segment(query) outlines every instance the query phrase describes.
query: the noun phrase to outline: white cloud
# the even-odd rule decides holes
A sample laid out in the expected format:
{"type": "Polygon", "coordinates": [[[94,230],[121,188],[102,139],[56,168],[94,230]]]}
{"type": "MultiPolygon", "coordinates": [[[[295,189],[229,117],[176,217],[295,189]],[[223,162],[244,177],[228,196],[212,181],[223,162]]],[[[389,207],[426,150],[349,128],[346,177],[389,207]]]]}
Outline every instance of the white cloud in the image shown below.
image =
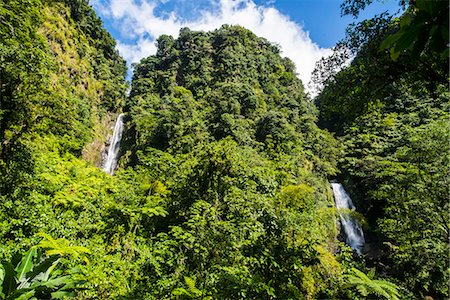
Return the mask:
{"type": "Polygon", "coordinates": [[[219,28],[222,24],[240,25],[252,31],[257,35],[280,45],[283,55],[288,57],[296,64],[299,77],[306,87],[309,81],[316,62],[322,57],[331,54],[331,49],[321,48],[311,40],[307,31],[299,25],[273,7],[256,5],[252,0],[220,0],[219,2],[211,0],[211,5],[214,9],[195,12],[199,17],[187,21],[173,13],[167,16],[162,17],[155,15],[155,10],[162,0],[110,0],[106,3],[101,4],[97,1],[92,4],[105,16],[121,24],[121,34],[128,39],[136,39],[135,44],[126,44],[119,41],[118,46],[119,51],[129,63],[137,62],[142,58],[156,53],[155,39],[163,33],[177,37],[180,28],[188,27],[194,30],[202,30],[207,31],[219,28]]]}
{"type": "Polygon", "coordinates": [[[156,46],[153,40],[145,39],[140,39],[134,44],[126,44],[119,41],[117,43],[117,48],[119,52],[124,58],[127,62],[132,63],[139,62],[142,58],[146,57],[151,54],[155,54],[157,50],[156,46]]]}

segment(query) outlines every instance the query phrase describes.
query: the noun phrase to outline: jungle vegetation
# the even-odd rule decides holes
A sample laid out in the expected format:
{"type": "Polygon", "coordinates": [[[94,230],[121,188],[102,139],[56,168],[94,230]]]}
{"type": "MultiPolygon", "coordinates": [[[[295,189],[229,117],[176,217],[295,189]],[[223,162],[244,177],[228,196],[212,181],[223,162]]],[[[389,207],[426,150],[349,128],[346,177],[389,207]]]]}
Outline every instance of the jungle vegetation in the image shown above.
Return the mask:
{"type": "MultiPolygon", "coordinates": [[[[294,63],[281,55],[281,48],[242,27],[225,25],[209,33],[182,28],[178,38],[163,35],[157,39],[157,52],[134,65],[130,93],[126,79],[127,66],[115,48],[116,44],[87,0],[0,0],[0,299],[55,299],[69,297],[84,299],[375,299],[447,298],[449,294],[448,111],[448,3],[443,1],[399,1],[405,10],[401,16],[380,15],[349,27],[347,37],[335,47],[334,55],[318,63],[314,78],[321,93],[313,100],[297,77],[294,63]],[[329,180],[338,178],[348,189],[367,225],[368,250],[359,257],[343,242],[329,180]],[[101,170],[102,158],[117,114],[125,112],[125,126],[118,171],[112,177],[101,170]]],[[[356,16],[372,0],[343,0],[342,13],[356,16]]]]}

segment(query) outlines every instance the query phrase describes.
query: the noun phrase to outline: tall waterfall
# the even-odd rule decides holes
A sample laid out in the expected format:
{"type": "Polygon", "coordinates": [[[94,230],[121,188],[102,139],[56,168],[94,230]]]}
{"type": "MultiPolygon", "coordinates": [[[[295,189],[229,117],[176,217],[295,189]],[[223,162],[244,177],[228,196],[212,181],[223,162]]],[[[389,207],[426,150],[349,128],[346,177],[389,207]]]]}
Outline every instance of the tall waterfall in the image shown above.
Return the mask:
{"type": "Polygon", "coordinates": [[[124,114],[120,114],[117,119],[114,130],[113,135],[111,139],[110,144],[108,151],[107,157],[104,164],[103,169],[103,170],[111,175],[113,175],[116,167],[117,165],[118,156],[123,130],[123,120],[124,114]]]}
{"type": "MultiPolygon", "coordinates": [[[[360,255],[363,246],[365,242],[363,231],[359,223],[355,221],[352,217],[344,213],[340,213],[340,218],[342,227],[343,227],[346,238],[346,243],[354,250],[360,255]]],[[[337,209],[346,209],[355,210],[355,206],[353,204],[351,199],[345,190],[341,183],[331,183],[331,185],[335,201],[335,205],[337,209]]]]}

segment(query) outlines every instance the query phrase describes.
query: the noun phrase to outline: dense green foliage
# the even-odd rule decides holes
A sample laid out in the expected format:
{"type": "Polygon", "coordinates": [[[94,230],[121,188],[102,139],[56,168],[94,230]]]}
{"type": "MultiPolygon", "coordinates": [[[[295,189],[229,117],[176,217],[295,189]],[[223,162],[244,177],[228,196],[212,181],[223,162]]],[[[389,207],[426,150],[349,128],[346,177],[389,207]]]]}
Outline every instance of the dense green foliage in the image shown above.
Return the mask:
{"type": "Polygon", "coordinates": [[[364,297],[375,297],[380,298],[382,297],[387,299],[398,300],[400,295],[398,291],[398,287],[392,283],[385,280],[373,279],[374,273],[372,269],[368,276],[362,272],[358,269],[352,268],[349,274],[344,275],[344,278],[346,278],[346,286],[356,288],[359,294],[364,297]]]}
{"type": "MultiPolygon", "coordinates": [[[[38,0],[16,1],[0,1],[0,129],[0,257],[9,261],[14,252],[23,252],[38,241],[38,232],[45,232],[57,237],[63,237],[78,245],[88,244],[83,236],[83,223],[92,228],[94,214],[85,213],[85,221],[79,211],[63,208],[74,204],[78,200],[85,204],[95,182],[89,181],[92,172],[106,181],[106,175],[77,158],[82,156],[93,163],[97,163],[101,155],[99,147],[106,138],[105,124],[111,112],[120,111],[124,104],[126,84],[124,77],[126,69],[125,62],[117,53],[114,40],[102,27],[101,23],[86,1],[70,1],[71,7],[67,7],[64,1],[42,1],[38,0]],[[77,21],[71,15],[77,10],[83,10],[83,17],[77,21]],[[84,174],[75,178],[77,172],[84,174]]],[[[80,267],[94,269],[98,263],[93,260],[91,264],[80,267]]],[[[101,207],[90,207],[95,211],[101,207]]],[[[95,191],[94,195],[103,192],[95,191]]]]}
{"type": "Polygon", "coordinates": [[[325,176],[335,173],[335,158],[337,154],[333,137],[315,126],[314,107],[305,98],[301,82],[295,77],[293,63],[279,56],[279,49],[241,27],[224,26],[213,32],[194,32],[183,28],[177,41],[168,36],[159,37],[157,54],[143,60],[135,66],[128,118],[129,133],[127,141],[130,145],[123,161],[149,177],[162,181],[167,190],[165,208],[168,215],[157,223],[148,262],[143,266],[146,275],[135,289],[135,298],[144,291],[149,296],[159,298],[175,297],[236,298],[297,298],[336,297],[341,283],[342,268],[333,254],[336,234],[331,196],[325,176]]]}
{"type": "MultiPolygon", "coordinates": [[[[97,37],[88,36],[83,33],[69,16],[70,12],[62,3],[53,1],[48,3],[37,0],[30,0],[25,3],[21,1],[3,1],[0,5],[2,20],[0,27],[2,42],[0,50],[1,60],[1,105],[0,109],[1,123],[0,136],[2,140],[2,158],[7,159],[10,150],[23,134],[33,131],[53,134],[68,137],[67,149],[71,151],[80,151],[89,140],[96,116],[104,114],[108,110],[115,110],[123,106],[125,86],[123,78],[126,70],[124,61],[118,55],[115,49],[115,44],[110,35],[102,49],[98,48],[97,37]],[[115,69],[110,67],[116,65],[115,69]]],[[[86,3],[79,1],[81,7],[88,7],[86,3]]],[[[94,27],[95,32],[100,29],[94,27]]]]}
{"type": "MultiPolygon", "coordinates": [[[[0,246],[0,298],[17,299],[76,297],[82,299],[334,299],[448,297],[449,210],[447,198],[449,154],[447,48],[442,46],[442,6],[434,0],[430,7],[417,0],[397,20],[382,15],[349,28],[347,40],[340,44],[336,55],[323,62],[326,72],[316,74],[324,88],[314,103],[308,99],[291,60],[280,57],[280,48],[241,27],[225,25],[213,32],[194,32],[184,27],[177,39],[164,35],[157,40],[158,52],[135,65],[131,93],[126,97],[125,63],[115,50],[115,42],[86,0],[8,0],[0,2],[0,246]],[[328,179],[338,176],[343,180],[368,223],[369,247],[382,249],[363,254],[367,260],[352,254],[351,250],[340,242],[335,210],[328,179]],[[99,169],[113,119],[120,113],[125,112],[125,128],[118,171],[112,177],[99,169]],[[339,63],[349,56],[348,49],[356,58],[344,69],[339,63]],[[335,132],[337,139],[316,124],[335,132]]],[[[355,15],[372,0],[347,1],[343,5],[343,13],[355,15]]]]}
{"type": "MultiPolygon", "coordinates": [[[[385,49],[390,48],[391,59],[396,60],[404,51],[408,50],[413,59],[428,51],[432,51],[445,59],[449,56],[449,20],[448,15],[450,6],[448,1],[436,0],[415,0],[409,1],[403,0],[399,0],[399,5],[406,10],[401,17],[400,26],[396,26],[391,34],[387,36],[380,48],[385,49]]],[[[368,6],[375,0],[344,0],[341,6],[341,15],[350,15],[356,17],[368,6]]]]}
{"type": "Polygon", "coordinates": [[[315,108],[310,102],[306,101],[301,82],[295,77],[293,64],[290,60],[279,58],[279,49],[264,39],[260,39],[250,32],[242,28],[225,26],[211,33],[193,32],[186,28],[181,30],[179,38],[175,41],[172,37],[163,36],[158,39],[158,55],[145,59],[135,67],[131,97],[128,105],[132,122],[132,155],[149,146],[172,153],[186,153],[191,151],[196,145],[222,139],[229,136],[241,146],[250,146],[272,157],[280,152],[308,160],[311,164],[311,168],[321,174],[331,174],[335,172],[333,159],[336,153],[328,145],[333,143],[332,138],[315,126],[315,108]]]}
{"type": "Polygon", "coordinates": [[[368,219],[373,238],[385,245],[376,256],[380,272],[386,272],[403,282],[403,286],[420,297],[431,296],[439,299],[448,297],[449,269],[449,247],[448,243],[450,220],[448,196],[449,158],[449,130],[448,119],[449,103],[448,80],[448,32],[445,38],[438,38],[424,31],[423,26],[418,24],[421,11],[429,12],[434,7],[435,21],[446,20],[448,28],[448,3],[443,1],[416,1],[415,7],[410,7],[402,17],[391,21],[383,16],[354,27],[345,44],[350,49],[358,48],[357,55],[350,65],[339,72],[327,77],[323,91],[316,100],[320,110],[320,124],[339,134],[345,148],[345,156],[341,161],[341,168],[359,208],[368,219]],[[392,45],[393,41],[402,42],[407,40],[412,44],[400,46],[392,45]],[[392,46],[391,51],[385,51],[388,45],[392,46]],[[426,48],[417,48],[417,43],[426,48]],[[446,16],[441,16],[443,8],[446,16]]]}
{"type": "MultiPolygon", "coordinates": [[[[135,298],[232,297],[268,298],[283,297],[308,298],[338,295],[344,269],[333,253],[337,250],[334,211],[326,176],[336,173],[334,139],[315,125],[314,107],[305,100],[301,82],[295,77],[293,63],[279,57],[279,49],[241,27],[225,27],[214,33],[197,33],[184,29],[179,39],[160,37],[158,54],[145,60],[136,67],[132,95],[126,105],[128,124],[122,166],[130,166],[111,177],[92,165],[98,163],[110,112],[119,112],[124,104],[124,63],[114,50],[114,43],[85,1],[52,2],[32,0],[25,8],[19,1],[2,2],[2,95],[2,138],[0,223],[1,257],[10,260],[13,253],[27,249],[38,242],[43,232],[66,240],[65,251],[75,251],[74,244],[89,249],[89,263],[65,259],[64,267],[78,267],[87,281],[77,296],[86,299],[135,298]]],[[[67,290],[61,280],[54,288],[67,290]]],[[[26,296],[44,291],[29,289],[26,296]]],[[[24,256],[35,257],[34,249],[24,256]]]]}
{"type": "Polygon", "coordinates": [[[2,261],[2,268],[0,268],[0,298],[3,299],[61,299],[65,297],[71,297],[75,296],[75,289],[80,288],[84,282],[78,268],[73,268],[69,270],[64,270],[60,268],[61,262],[65,262],[63,256],[68,254],[77,257],[88,251],[82,247],[68,247],[63,244],[68,242],[62,239],[55,240],[43,233],[44,238],[38,246],[34,246],[23,255],[17,254],[12,257],[11,261],[2,261]],[[45,254],[43,249],[47,249],[45,254]]]}

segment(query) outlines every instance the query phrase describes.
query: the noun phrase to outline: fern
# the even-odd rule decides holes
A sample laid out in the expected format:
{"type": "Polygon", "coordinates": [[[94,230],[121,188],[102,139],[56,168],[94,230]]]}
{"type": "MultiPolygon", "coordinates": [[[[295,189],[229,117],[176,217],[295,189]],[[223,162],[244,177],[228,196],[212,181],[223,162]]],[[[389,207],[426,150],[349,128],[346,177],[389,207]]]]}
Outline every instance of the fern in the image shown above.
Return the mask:
{"type": "Polygon", "coordinates": [[[178,288],[176,288],[172,293],[173,295],[178,296],[183,295],[193,299],[198,298],[202,296],[202,291],[201,291],[196,287],[196,283],[195,279],[192,278],[187,276],[184,276],[185,285],[186,285],[188,289],[182,288],[184,287],[178,288]]]}
{"type": "Polygon", "coordinates": [[[41,232],[37,234],[43,238],[37,246],[46,250],[46,255],[50,256],[53,255],[65,256],[67,255],[72,257],[77,258],[81,257],[87,264],[88,260],[85,254],[89,254],[91,252],[86,247],[70,245],[69,241],[63,238],[57,239],[52,238],[51,236],[45,233],[41,232]]]}
{"type": "Polygon", "coordinates": [[[398,286],[386,280],[372,279],[373,273],[369,273],[369,276],[364,273],[356,268],[351,268],[351,274],[344,275],[344,279],[346,282],[345,287],[350,288],[355,288],[358,292],[360,294],[365,297],[370,295],[374,295],[382,297],[386,299],[398,300],[399,298],[398,286]]]}

